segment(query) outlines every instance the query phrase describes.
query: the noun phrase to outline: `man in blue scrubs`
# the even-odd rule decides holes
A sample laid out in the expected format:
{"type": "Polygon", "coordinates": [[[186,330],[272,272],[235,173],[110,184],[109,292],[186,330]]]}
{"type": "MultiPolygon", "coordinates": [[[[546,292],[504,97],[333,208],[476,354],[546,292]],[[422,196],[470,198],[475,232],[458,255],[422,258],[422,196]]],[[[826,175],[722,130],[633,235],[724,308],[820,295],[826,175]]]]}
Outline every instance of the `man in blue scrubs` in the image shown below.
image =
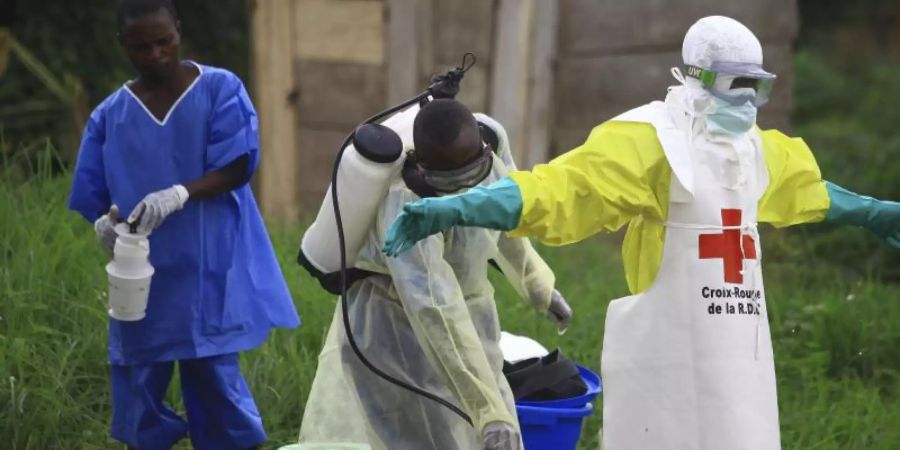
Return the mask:
{"type": "Polygon", "coordinates": [[[294,328],[300,324],[248,182],[258,163],[258,124],[255,110],[241,81],[229,71],[179,59],[180,25],[170,0],[125,0],[119,12],[120,41],[138,74],[96,107],[87,124],[76,167],[69,206],[92,222],[105,248],[111,252],[119,212],[140,231],[150,232],[150,260],[155,269],[150,290],[146,318],[137,322],[109,321],[109,350],[113,404],[112,436],[134,449],[167,449],[189,434],[195,448],[221,450],[255,448],[266,440],[260,415],[238,367],[238,353],[262,345],[272,327],[294,328]],[[183,419],[162,402],[177,360],[187,418],[183,419]]]}

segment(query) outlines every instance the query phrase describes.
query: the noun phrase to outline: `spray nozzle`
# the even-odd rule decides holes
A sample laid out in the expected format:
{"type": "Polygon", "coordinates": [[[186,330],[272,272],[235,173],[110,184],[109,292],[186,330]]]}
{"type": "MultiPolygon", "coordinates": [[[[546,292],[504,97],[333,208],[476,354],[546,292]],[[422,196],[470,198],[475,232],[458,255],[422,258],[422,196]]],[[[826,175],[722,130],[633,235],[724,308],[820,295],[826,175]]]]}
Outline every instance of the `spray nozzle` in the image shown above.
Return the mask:
{"type": "Polygon", "coordinates": [[[473,53],[468,52],[463,55],[462,64],[450,70],[444,74],[434,75],[431,80],[431,84],[428,88],[428,92],[435,98],[454,98],[458,93],[460,88],[459,84],[467,71],[474,66],[477,60],[473,53]]]}

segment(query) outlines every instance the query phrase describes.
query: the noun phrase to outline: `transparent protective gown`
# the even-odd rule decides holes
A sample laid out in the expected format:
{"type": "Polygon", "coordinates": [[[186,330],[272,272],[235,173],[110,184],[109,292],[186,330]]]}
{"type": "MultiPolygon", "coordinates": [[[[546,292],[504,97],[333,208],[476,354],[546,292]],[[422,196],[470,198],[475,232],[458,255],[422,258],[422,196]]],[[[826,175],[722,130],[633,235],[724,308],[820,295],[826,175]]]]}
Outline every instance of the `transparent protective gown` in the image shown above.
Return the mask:
{"type": "MultiPolygon", "coordinates": [[[[424,240],[398,258],[388,258],[381,253],[385,232],[406,203],[418,199],[398,177],[383,203],[380,214],[356,266],[379,274],[353,284],[348,293],[350,321],[359,348],[375,365],[394,376],[455,403],[473,419],[474,428],[443,406],[386,382],[365,368],[348,345],[342,324],[339,303],[320,358],[318,369],[305,410],[300,437],[299,449],[365,448],[400,450],[481,448],[481,432],[486,424],[497,420],[517,425],[512,394],[502,372],[503,357],[499,348],[500,330],[494,298],[494,290],[488,280],[489,260],[495,260],[518,293],[542,315],[547,311],[555,281],[554,275],[526,239],[506,237],[497,231],[458,227],[424,240]]],[[[486,185],[507,175],[502,151],[490,176],[481,183],[486,185]]]]}

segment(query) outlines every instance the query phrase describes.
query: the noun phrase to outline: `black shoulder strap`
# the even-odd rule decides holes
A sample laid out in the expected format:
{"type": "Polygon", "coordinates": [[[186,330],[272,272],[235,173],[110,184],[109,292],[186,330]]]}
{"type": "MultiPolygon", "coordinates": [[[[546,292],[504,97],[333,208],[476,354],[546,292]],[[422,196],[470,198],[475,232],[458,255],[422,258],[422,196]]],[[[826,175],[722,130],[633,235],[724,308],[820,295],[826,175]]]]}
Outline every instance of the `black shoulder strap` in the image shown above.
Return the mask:
{"type": "MultiPolygon", "coordinates": [[[[306,257],[301,248],[297,258],[298,264],[305,268],[311,275],[317,279],[322,287],[328,292],[335,295],[341,295],[341,279],[340,272],[324,273],[318,270],[306,257]]],[[[356,282],[376,274],[375,272],[365,270],[356,268],[348,268],[346,272],[347,278],[347,286],[348,288],[356,282]]]]}

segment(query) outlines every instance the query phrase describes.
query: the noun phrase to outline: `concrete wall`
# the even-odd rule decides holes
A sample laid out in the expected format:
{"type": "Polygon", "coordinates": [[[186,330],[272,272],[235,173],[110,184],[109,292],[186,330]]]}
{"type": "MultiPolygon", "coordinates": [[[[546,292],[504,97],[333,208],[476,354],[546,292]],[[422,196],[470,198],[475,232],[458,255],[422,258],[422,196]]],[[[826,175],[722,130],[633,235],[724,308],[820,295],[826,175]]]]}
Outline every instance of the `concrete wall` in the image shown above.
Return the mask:
{"type": "Polygon", "coordinates": [[[296,186],[298,199],[303,210],[317,209],[330,178],[332,164],[337,150],[349,132],[361,121],[384,107],[387,101],[385,93],[385,33],[384,6],[381,1],[355,0],[305,0],[296,2],[295,15],[296,30],[295,41],[298,48],[294,58],[294,74],[296,86],[296,127],[298,131],[296,150],[299,156],[297,169],[301,175],[296,186]]]}
{"type": "Polygon", "coordinates": [[[465,51],[477,54],[478,64],[467,73],[459,99],[476,111],[485,111],[487,106],[495,7],[493,1],[473,0],[441,1],[423,0],[258,0],[253,3],[254,45],[254,83],[261,123],[263,154],[259,187],[262,207],[267,216],[291,220],[318,207],[329,182],[333,160],[340,145],[356,124],[389,105],[421,92],[433,74],[442,73],[460,64],[465,51]]]}

